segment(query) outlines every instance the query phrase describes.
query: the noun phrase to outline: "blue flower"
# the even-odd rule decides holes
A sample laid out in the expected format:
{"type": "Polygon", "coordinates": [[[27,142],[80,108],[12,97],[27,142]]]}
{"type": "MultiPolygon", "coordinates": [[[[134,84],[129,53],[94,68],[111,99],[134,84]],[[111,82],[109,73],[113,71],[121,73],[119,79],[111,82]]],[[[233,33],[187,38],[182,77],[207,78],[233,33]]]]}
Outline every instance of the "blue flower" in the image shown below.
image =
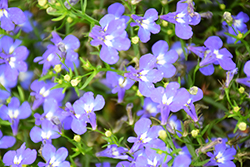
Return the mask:
{"type": "Polygon", "coordinates": [[[29,165],[33,163],[36,159],[37,155],[37,153],[35,149],[32,150],[28,148],[27,147],[27,150],[24,142],[21,147],[15,151],[9,150],[3,157],[3,162],[5,165],[6,166],[18,167],[22,167],[22,165],[29,165]]]}
{"type": "Polygon", "coordinates": [[[42,156],[46,162],[47,163],[42,162],[39,162],[38,165],[40,167],[46,166],[59,167],[70,167],[70,163],[67,161],[65,161],[66,157],[68,156],[68,152],[66,148],[64,147],[62,147],[57,150],[56,149],[53,145],[49,144],[45,144],[42,148],[42,156]]]}
{"type": "Polygon", "coordinates": [[[151,8],[146,11],[143,17],[132,14],[131,17],[135,20],[135,24],[133,21],[130,25],[133,27],[135,26],[139,26],[138,37],[139,35],[140,40],[144,43],[148,42],[150,39],[150,33],[156,34],[160,32],[160,26],[154,22],[158,19],[158,12],[153,8],[151,8]]]}

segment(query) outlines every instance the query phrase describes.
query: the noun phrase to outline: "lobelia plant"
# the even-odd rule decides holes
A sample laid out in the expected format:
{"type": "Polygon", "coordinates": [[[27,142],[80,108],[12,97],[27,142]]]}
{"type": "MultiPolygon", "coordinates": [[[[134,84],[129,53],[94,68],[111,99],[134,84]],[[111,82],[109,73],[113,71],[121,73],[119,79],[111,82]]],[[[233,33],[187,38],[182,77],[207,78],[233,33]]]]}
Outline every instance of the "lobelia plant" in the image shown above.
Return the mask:
{"type": "Polygon", "coordinates": [[[243,1],[215,1],[181,0],[175,1],[150,1],[132,0],[112,1],[62,0],[13,1],[0,0],[0,144],[0,166],[21,167],[25,166],[68,167],[115,167],[175,167],[216,166],[223,167],[250,166],[249,156],[250,152],[250,122],[249,105],[250,69],[249,4],[243,1]]]}

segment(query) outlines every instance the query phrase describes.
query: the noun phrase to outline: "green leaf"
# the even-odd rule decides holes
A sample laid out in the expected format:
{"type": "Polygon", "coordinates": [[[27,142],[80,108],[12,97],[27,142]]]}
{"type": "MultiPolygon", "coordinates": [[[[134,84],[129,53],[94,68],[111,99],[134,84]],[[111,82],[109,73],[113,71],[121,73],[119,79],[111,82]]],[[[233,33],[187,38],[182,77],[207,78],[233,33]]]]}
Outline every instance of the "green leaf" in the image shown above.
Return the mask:
{"type": "Polygon", "coordinates": [[[8,121],[5,121],[0,119],[0,125],[9,126],[12,124],[8,121]]]}
{"type": "Polygon", "coordinates": [[[83,85],[80,89],[83,90],[87,85],[88,87],[88,85],[96,75],[97,73],[98,72],[94,71],[93,72],[87,79],[83,85]]]}
{"type": "Polygon", "coordinates": [[[207,160],[200,162],[192,162],[191,165],[196,166],[202,166],[208,162],[209,162],[210,159],[207,159],[207,160]]]}
{"type": "Polygon", "coordinates": [[[0,89],[3,90],[7,91],[7,90],[0,82],[0,89]]]}
{"type": "Polygon", "coordinates": [[[53,18],[52,21],[59,21],[65,18],[66,14],[64,14],[56,18],[53,18]]]}
{"type": "Polygon", "coordinates": [[[23,103],[25,101],[25,97],[24,92],[21,86],[17,86],[18,91],[20,96],[20,99],[23,103]]]}
{"type": "Polygon", "coordinates": [[[215,107],[227,112],[228,110],[224,105],[215,101],[210,97],[206,96],[203,96],[203,101],[204,101],[214,106],[215,107]]]}

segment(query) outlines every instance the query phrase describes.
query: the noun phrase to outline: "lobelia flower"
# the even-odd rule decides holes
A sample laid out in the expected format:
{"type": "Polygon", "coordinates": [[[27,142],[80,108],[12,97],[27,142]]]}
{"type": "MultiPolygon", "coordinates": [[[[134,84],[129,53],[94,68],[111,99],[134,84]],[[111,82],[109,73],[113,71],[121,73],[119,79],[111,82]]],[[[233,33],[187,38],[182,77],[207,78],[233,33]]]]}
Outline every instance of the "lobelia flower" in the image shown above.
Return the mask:
{"type": "Polygon", "coordinates": [[[123,14],[125,11],[125,10],[124,6],[120,3],[116,3],[118,2],[111,4],[108,8],[108,14],[113,14],[115,17],[115,19],[124,19],[125,21],[126,24],[129,20],[131,18],[128,16],[123,15],[123,14]]]}
{"type": "Polygon", "coordinates": [[[167,123],[168,117],[170,113],[170,111],[175,112],[176,112],[183,108],[183,105],[187,102],[189,98],[189,94],[187,90],[184,88],[178,88],[180,87],[179,83],[175,82],[171,82],[169,83],[168,83],[165,89],[162,87],[158,87],[151,92],[151,96],[150,96],[152,100],[153,101],[159,104],[158,107],[160,108],[161,112],[161,124],[164,125],[167,123]]]}
{"type": "Polygon", "coordinates": [[[53,83],[49,82],[51,81],[47,81],[47,83],[46,83],[43,81],[34,80],[31,85],[30,87],[33,92],[30,93],[31,96],[35,96],[35,99],[33,104],[32,109],[33,110],[37,109],[44,101],[45,99],[54,98],[59,103],[63,100],[64,96],[64,94],[62,92],[63,89],[61,88],[50,90],[50,89],[57,84],[53,83]]]}
{"type": "MultiPolygon", "coordinates": [[[[222,32],[220,32],[221,35],[226,37],[227,38],[227,42],[228,44],[232,43],[236,43],[235,42],[237,39],[228,35],[224,34],[225,32],[229,32],[228,33],[236,36],[240,33],[246,33],[248,31],[246,23],[249,21],[249,17],[246,13],[242,12],[239,12],[237,16],[232,16],[233,19],[232,24],[230,27],[226,21],[225,20],[222,24],[223,29],[222,32]],[[236,34],[235,32],[236,30],[236,34]]],[[[241,43],[241,41],[236,42],[239,43],[241,43]]]]}
{"type": "MultiPolygon", "coordinates": [[[[96,114],[93,112],[96,111],[100,110],[104,107],[105,103],[103,96],[99,95],[95,96],[97,97],[95,99],[94,96],[93,92],[86,92],[82,97],[73,104],[73,108],[75,112],[75,117],[78,119],[82,119],[86,122],[89,122],[94,130],[95,130],[97,126],[96,123],[96,114]]],[[[77,122],[77,125],[74,118],[71,127],[73,126],[77,126],[82,123],[81,122],[77,122]]],[[[73,127],[74,129],[78,129],[80,127],[73,127]]]]}
{"type": "Polygon", "coordinates": [[[169,50],[168,52],[168,47],[169,49],[167,42],[162,40],[157,41],[152,47],[152,52],[155,57],[154,56],[156,62],[156,66],[158,70],[164,73],[164,77],[166,78],[170,78],[171,77],[175,74],[176,70],[176,69],[173,64],[178,59],[178,55],[176,51],[174,50],[169,50]]]}
{"type": "Polygon", "coordinates": [[[0,18],[1,28],[7,31],[11,31],[14,30],[15,26],[15,24],[23,24],[26,20],[26,18],[22,10],[16,7],[14,7],[8,8],[8,0],[0,0],[0,18]]]}
{"type": "Polygon", "coordinates": [[[0,132],[0,149],[6,149],[13,146],[15,144],[16,140],[13,136],[3,136],[1,129],[0,132]]]}
{"type": "Polygon", "coordinates": [[[108,162],[104,162],[102,163],[98,163],[94,164],[97,166],[95,167],[111,167],[111,164],[108,162]]]}
{"type": "Polygon", "coordinates": [[[0,114],[0,118],[4,120],[8,120],[11,124],[12,131],[14,136],[16,136],[18,132],[18,127],[19,121],[20,119],[24,119],[28,118],[31,114],[31,112],[32,112],[29,104],[27,101],[23,102],[21,106],[20,107],[20,102],[17,97],[12,97],[10,102],[8,105],[8,107],[4,105],[1,106],[0,110],[1,110],[0,114]]]}
{"type": "Polygon", "coordinates": [[[44,113],[41,115],[37,113],[34,114],[35,120],[36,118],[35,124],[37,125],[39,125],[45,120],[51,121],[50,122],[58,127],[59,131],[61,131],[62,127],[62,122],[68,115],[63,109],[59,108],[58,103],[55,99],[51,98],[48,98],[47,100],[46,98],[43,105],[44,113]]]}
{"type": "MultiPolygon", "coordinates": [[[[71,128],[72,131],[77,134],[81,135],[85,133],[87,129],[86,126],[87,126],[87,122],[86,117],[84,117],[81,111],[79,113],[79,110],[75,111],[72,105],[68,102],[66,104],[66,108],[65,108],[68,113],[69,113],[69,117],[68,117],[64,119],[69,121],[67,122],[64,121],[64,124],[66,124],[66,128],[69,129],[71,128]]],[[[65,125],[64,126],[65,128],[65,125]]]]}
{"type": "Polygon", "coordinates": [[[141,41],[144,43],[148,42],[150,39],[150,33],[156,34],[160,32],[160,25],[159,25],[154,22],[158,19],[158,12],[153,8],[149,8],[145,13],[143,17],[132,14],[131,17],[136,22],[132,22],[130,25],[131,27],[138,26],[139,26],[138,35],[141,41]]]}
{"type": "Polygon", "coordinates": [[[64,147],[62,147],[57,150],[56,149],[52,144],[45,144],[42,148],[42,156],[46,162],[47,163],[41,162],[39,162],[38,165],[40,167],[46,166],[50,167],[70,167],[70,163],[67,161],[65,161],[65,160],[68,155],[68,150],[64,147]]]}
{"type": "Polygon", "coordinates": [[[126,140],[130,143],[134,143],[132,147],[129,151],[131,153],[135,152],[139,149],[155,141],[158,137],[158,132],[164,129],[160,126],[152,126],[150,129],[150,126],[152,123],[150,119],[146,118],[142,118],[136,122],[134,128],[135,132],[137,135],[137,137],[130,137],[126,140]]]}
{"type": "Polygon", "coordinates": [[[181,126],[181,122],[177,117],[176,115],[173,115],[168,119],[166,127],[169,132],[173,134],[175,134],[175,133],[180,137],[181,137],[181,133],[178,131],[182,131],[181,126]]]}
{"type": "Polygon", "coordinates": [[[234,76],[234,75],[238,73],[238,69],[236,66],[236,68],[227,72],[226,73],[226,77],[225,86],[228,87],[229,87],[229,85],[234,76]]]}
{"type": "Polygon", "coordinates": [[[18,46],[23,42],[19,40],[15,40],[15,42],[11,37],[7,36],[2,36],[4,37],[0,38],[1,43],[0,50],[0,64],[6,64],[5,71],[4,70],[5,76],[9,81],[13,81],[17,80],[17,79],[19,72],[23,72],[27,71],[27,65],[24,61],[27,57],[29,53],[29,52],[25,46],[18,46]]]}
{"type": "Polygon", "coordinates": [[[146,117],[148,118],[152,116],[155,117],[159,112],[160,114],[160,110],[157,108],[158,104],[152,101],[151,98],[147,97],[144,100],[144,102],[143,109],[138,111],[137,114],[137,116],[146,117]]]}
{"type": "Polygon", "coordinates": [[[100,58],[105,62],[109,64],[114,64],[118,61],[119,57],[118,55],[118,51],[124,50],[128,50],[129,49],[131,44],[130,41],[127,36],[127,32],[125,31],[126,25],[125,20],[123,19],[116,19],[116,16],[112,14],[107,14],[99,22],[101,26],[99,26],[95,25],[89,34],[89,36],[94,39],[89,43],[93,46],[103,45],[102,46],[100,53],[100,58]]]}
{"type": "Polygon", "coordinates": [[[11,150],[6,153],[3,157],[3,164],[4,162],[5,166],[20,167],[22,167],[24,165],[29,165],[33,163],[36,159],[37,155],[37,153],[35,149],[32,150],[28,148],[26,149],[25,143],[23,143],[21,147],[15,151],[11,150]]]}
{"type": "Polygon", "coordinates": [[[41,141],[45,144],[48,143],[52,144],[52,139],[55,139],[60,137],[59,131],[57,126],[52,124],[50,121],[46,120],[44,120],[41,125],[42,128],[40,128],[36,126],[33,127],[30,132],[30,136],[31,140],[35,143],[37,143],[41,141]]]}
{"type": "Polygon", "coordinates": [[[139,90],[142,95],[149,97],[153,89],[155,88],[153,83],[155,83],[163,79],[163,72],[160,71],[156,69],[154,69],[156,60],[155,58],[156,57],[151,54],[146,54],[141,57],[139,61],[139,69],[137,70],[132,67],[128,70],[130,70],[129,73],[125,73],[124,76],[137,81],[139,82],[139,90]]]}
{"type": "Polygon", "coordinates": [[[24,23],[20,24],[19,23],[15,29],[14,28],[14,32],[16,35],[21,28],[25,33],[29,33],[33,31],[33,29],[32,24],[35,28],[36,27],[38,23],[32,19],[33,15],[30,11],[26,10],[28,11],[25,11],[23,12],[26,18],[26,21],[24,23]]]}
{"type": "Polygon", "coordinates": [[[219,37],[215,36],[210,36],[204,43],[204,45],[207,47],[196,47],[190,46],[189,49],[200,57],[202,58],[202,59],[199,65],[200,65],[201,68],[199,69],[201,73],[202,73],[205,75],[212,75],[214,71],[214,67],[213,64],[220,64],[221,67],[225,70],[231,70],[235,69],[236,66],[234,62],[232,61],[233,55],[225,48],[219,49],[222,47],[223,43],[221,39],[219,37]]]}
{"type": "Polygon", "coordinates": [[[143,154],[141,154],[136,158],[136,162],[135,163],[136,167],[160,167],[158,166],[162,165],[163,161],[165,157],[165,155],[163,154],[156,154],[158,153],[154,150],[150,148],[146,148],[143,154]]]}
{"type": "MultiPolygon", "coordinates": [[[[121,103],[123,100],[125,93],[125,91],[131,88],[131,86],[136,82],[128,78],[124,78],[123,76],[119,75],[118,74],[114,72],[108,71],[106,74],[106,78],[105,83],[107,83],[107,85],[111,87],[112,91],[113,94],[118,93],[118,103],[121,103]]],[[[131,68],[129,67],[126,69],[128,70],[131,68]]]]}
{"type": "Polygon", "coordinates": [[[16,86],[17,82],[17,80],[13,81],[6,80],[8,79],[5,76],[4,72],[6,68],[6,66],[7,65],[3,64],[1,65],[0,66],[0,84],[7,90],[0,89],[0,104],[3,103],[4,103],[4,102],[7,98],[11,96],[11,89],[9,88],[12,88],[16,86]]]}
{"type": "Polygon", "coordinates": [[[18,78],[23,89],[28,90],[29,88],[34,75],[34,72],[32,71],[27,71],[25,72],[20,72],[18,78]]]}
{"type": "Polygon", "coordinates": [[[236,166],[232,160],[235,158],[232,156],[236,155],[237,152],[236,152],[235,148],[231,147],[231,148],[227,146],[224,140],[223,140],[221,144],[217,144],[213,147],[215,148],[214,153],[208,152],[207,151],[207,156],[211,157],[210,158],[210,161],[203,166],[214,166],[218,165],[220,167],[230,166],[231,167],[236,167],[236,166]]]}
{"type": "Polygon", "coordinates": [[[198,120],[198,118],[196,112],[195,107],[193,103],[194,102],[201,100],[203,97],[203,93],[201,89],[195,86],[194,86],[189,89],[190,96],[188,100],[184,105],[183,108],[188,115],[195,121],[193,122],[197,122],[198,120]]]}
{"type": "Polygon", "coordinates": [[[190,25],[196,25],[200,23],[201,17],[197,12],[194,12],[194,2],[189,2],[186,0],[182,0],[177,3],[177,8],[176,12],[169,13],[165,15],[160,16],[161,19],[168,21],[175,24],[175,32],[178,37],[183,39],[187,39],[191,38],[193,34],[192,29],[190,25]]]}
{"type": "Polygon", "coordinates": [[[245,78],[240,78],[236,79],[236,83],[237,81],[239,83],[247,86],[250,87],[250,60],[246,62],[244,66],[244,73],[248,76],[245,78]]]}
{"type": "Polygon", "coordinates": [[[100,157],[108,157],[116,159],[128,159],[129,157],[130,156],[126,155],[126,151],[127,153],[128,151],[129,150],[123,147],[118,147],[118,146],[114,144],[112,145],[108,145],[108,147],[104,150],[95,154],[97,155],[95,156],[100,157]]]}
{"type": "Polygon", "coordinates": [[[39,64],[43,64],[43,73],[41,74],[45,74],[50,67],[50,66],[54,66],[58,64],[62,64],[61,61],[61,60],[65,59],[65,64],[72,69],[74,69],[74,64],[75,64],[77,68],[79,66],[78,53],[77,54],[74,50],[78,49],[80,46],[80,44],[79,39],[72,35],[69,35],[67,36],[62,40],[60,36],[54,31],[52,33],[52,37],[54,37],[50,40],[55,44],[53,45],[51,45],[51,44],[47,46],[47,50],[45,52],[42,56],[43,57],[36,57],[34,60],[34,62],[38,62],[39,60],[39,64]]]}
{"type": "Polygon", "coordinates": [[[181,155],[176,156],[173,163],[173,167],[189,167],[189,165],[190,165],[192,161],[190,157],[188,155],[184,154],[179,154],[181,155]]]}

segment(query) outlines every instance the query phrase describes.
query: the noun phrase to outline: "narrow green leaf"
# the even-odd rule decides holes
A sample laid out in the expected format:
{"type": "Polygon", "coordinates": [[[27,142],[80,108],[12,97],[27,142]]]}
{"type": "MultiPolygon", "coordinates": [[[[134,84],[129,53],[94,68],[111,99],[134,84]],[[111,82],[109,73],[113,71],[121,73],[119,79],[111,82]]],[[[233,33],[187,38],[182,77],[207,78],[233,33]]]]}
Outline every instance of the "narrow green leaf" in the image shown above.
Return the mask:
{"type": "Polygon", "coordinates": [[[83,85],[80,89],[83,90],[87,85],[88,87],[88,85],[96,75],[97,73],[98,72],[94,71],[93,72],[87,79],[83,85]]]}

